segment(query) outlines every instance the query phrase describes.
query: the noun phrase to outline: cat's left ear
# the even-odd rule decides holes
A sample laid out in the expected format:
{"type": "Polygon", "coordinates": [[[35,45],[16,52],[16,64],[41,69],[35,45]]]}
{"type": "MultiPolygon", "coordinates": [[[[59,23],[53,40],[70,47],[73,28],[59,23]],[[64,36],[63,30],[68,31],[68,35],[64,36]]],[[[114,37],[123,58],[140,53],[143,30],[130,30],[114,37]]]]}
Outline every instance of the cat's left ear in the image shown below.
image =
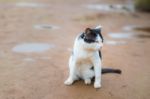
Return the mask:
{"type": "Polygon", "coordinates": [[[87,34],[91,33],[91,29],[90,28],[86,28],[85,30],[85,34],[87,34]]]}

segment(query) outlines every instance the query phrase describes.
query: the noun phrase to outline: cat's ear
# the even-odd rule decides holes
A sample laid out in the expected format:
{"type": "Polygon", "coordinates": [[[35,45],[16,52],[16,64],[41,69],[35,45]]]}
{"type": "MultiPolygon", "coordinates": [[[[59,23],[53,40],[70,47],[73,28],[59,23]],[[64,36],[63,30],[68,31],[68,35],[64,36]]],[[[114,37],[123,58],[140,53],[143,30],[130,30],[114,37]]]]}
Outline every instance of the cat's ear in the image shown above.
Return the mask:
{"type": "Polygon", "coordinates": [[[85,31],[86,35],[87,34],[91,33],[91,29],[90,28],[86,28],[85,31]]]}
{"type": "Polygon", "coordinates": [[[100,25],[96,27],[95,30],[101,34],[101,32],[102,26],[100,25]]]}
{"type": "Polygon", "coordinates": [[[98,34],[99,33],[100,36],[102,40],[102,43],[104,41],[103,37],[101,33],[101,28],[103,27],[99,25],[99,26],[96,27],[95,30],[98,34]]]}
{"type": "Polygon", "coordinates": [[[96,29],[101,29],[102,27],[103,26],[100,25],[96,26],[95,30],[96,29]]]}

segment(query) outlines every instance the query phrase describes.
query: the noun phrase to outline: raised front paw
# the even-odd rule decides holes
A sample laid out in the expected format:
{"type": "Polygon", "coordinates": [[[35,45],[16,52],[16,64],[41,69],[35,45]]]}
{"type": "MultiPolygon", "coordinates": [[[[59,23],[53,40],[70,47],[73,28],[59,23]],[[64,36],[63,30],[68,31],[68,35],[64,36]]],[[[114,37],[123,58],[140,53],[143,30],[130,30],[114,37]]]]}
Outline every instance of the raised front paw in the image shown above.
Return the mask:
{"type": "Polygon", "coordinates": [[[66,85],[72,85],[73,81],[74,80],[68,79],[63,83],[66,85]]]}
{"type": "Polygon", "coordinates": [[[94,84],[94,88],[100,88],[101,86],[101,84],[96,82],[94,84]]]}

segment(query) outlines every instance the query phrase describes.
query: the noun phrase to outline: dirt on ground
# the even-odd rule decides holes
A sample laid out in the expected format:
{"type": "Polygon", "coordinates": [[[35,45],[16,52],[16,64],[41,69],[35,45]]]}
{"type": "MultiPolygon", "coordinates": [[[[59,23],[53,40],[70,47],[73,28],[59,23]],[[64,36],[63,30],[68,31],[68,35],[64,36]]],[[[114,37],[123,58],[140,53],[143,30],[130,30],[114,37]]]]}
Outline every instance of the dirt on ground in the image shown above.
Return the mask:
{"type": "Polygon", "coordinates": [[[67,0],[0,0],[0,99],[149,99],[150,95],[150,29],[150,13],[134,11],[128,6],[134,3],[130,0],[67,0]],[[102,48],[103,62],[103,67],[117,68],[122,70],[122,75],[114,74],[107,74],[102,76],[102,87],[99,89],[94,89],[93,84],[89,85],[85,85],[83,81],[78,81],[71,86],[65,86],[64,83],[68,76],[68,61],[76,35],[84,31],[88,27],[94,27],[100,24],[102,27],[102,33],[104,37],[104,47],[102,48]],[[121,5],[127,5],[127,7],[113,6],[118,4],[121,5]],[[135,26],[141,26],[146,28],[135,28],[135,26]],[[95,7],[99,4],[102,7],[95,7]]]}

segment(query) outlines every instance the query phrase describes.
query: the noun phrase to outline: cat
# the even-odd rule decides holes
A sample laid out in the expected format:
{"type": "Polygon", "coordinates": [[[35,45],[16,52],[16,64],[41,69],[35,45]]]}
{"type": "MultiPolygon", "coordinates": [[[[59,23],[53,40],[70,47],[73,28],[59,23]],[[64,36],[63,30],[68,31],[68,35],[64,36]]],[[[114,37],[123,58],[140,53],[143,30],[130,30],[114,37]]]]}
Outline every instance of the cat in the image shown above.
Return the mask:
{"type": "Polygon", "coordinates": [[[100,88],[101,86],[101,74],[108,73],[116,73],[121,74],[121,70],[120,69],[102,68],[102,60],[101,49],[103,46],[103,41],[104,41],[103,37],[101,33],[101,26],[99,26],[93,29],[89,28],[86,28],[84,32],[80,34],[76,37],[73,49],[72,55],[70,56],[69,63],[69,75],[68,79],[64,82],[65,85],[69,85],[73,84],[73,82],[77,80],[82,79],[84,80],[85,84],[91,84],[91,81],[94,77],[95,79],[94,84],[94,88],[100,88]]]}

